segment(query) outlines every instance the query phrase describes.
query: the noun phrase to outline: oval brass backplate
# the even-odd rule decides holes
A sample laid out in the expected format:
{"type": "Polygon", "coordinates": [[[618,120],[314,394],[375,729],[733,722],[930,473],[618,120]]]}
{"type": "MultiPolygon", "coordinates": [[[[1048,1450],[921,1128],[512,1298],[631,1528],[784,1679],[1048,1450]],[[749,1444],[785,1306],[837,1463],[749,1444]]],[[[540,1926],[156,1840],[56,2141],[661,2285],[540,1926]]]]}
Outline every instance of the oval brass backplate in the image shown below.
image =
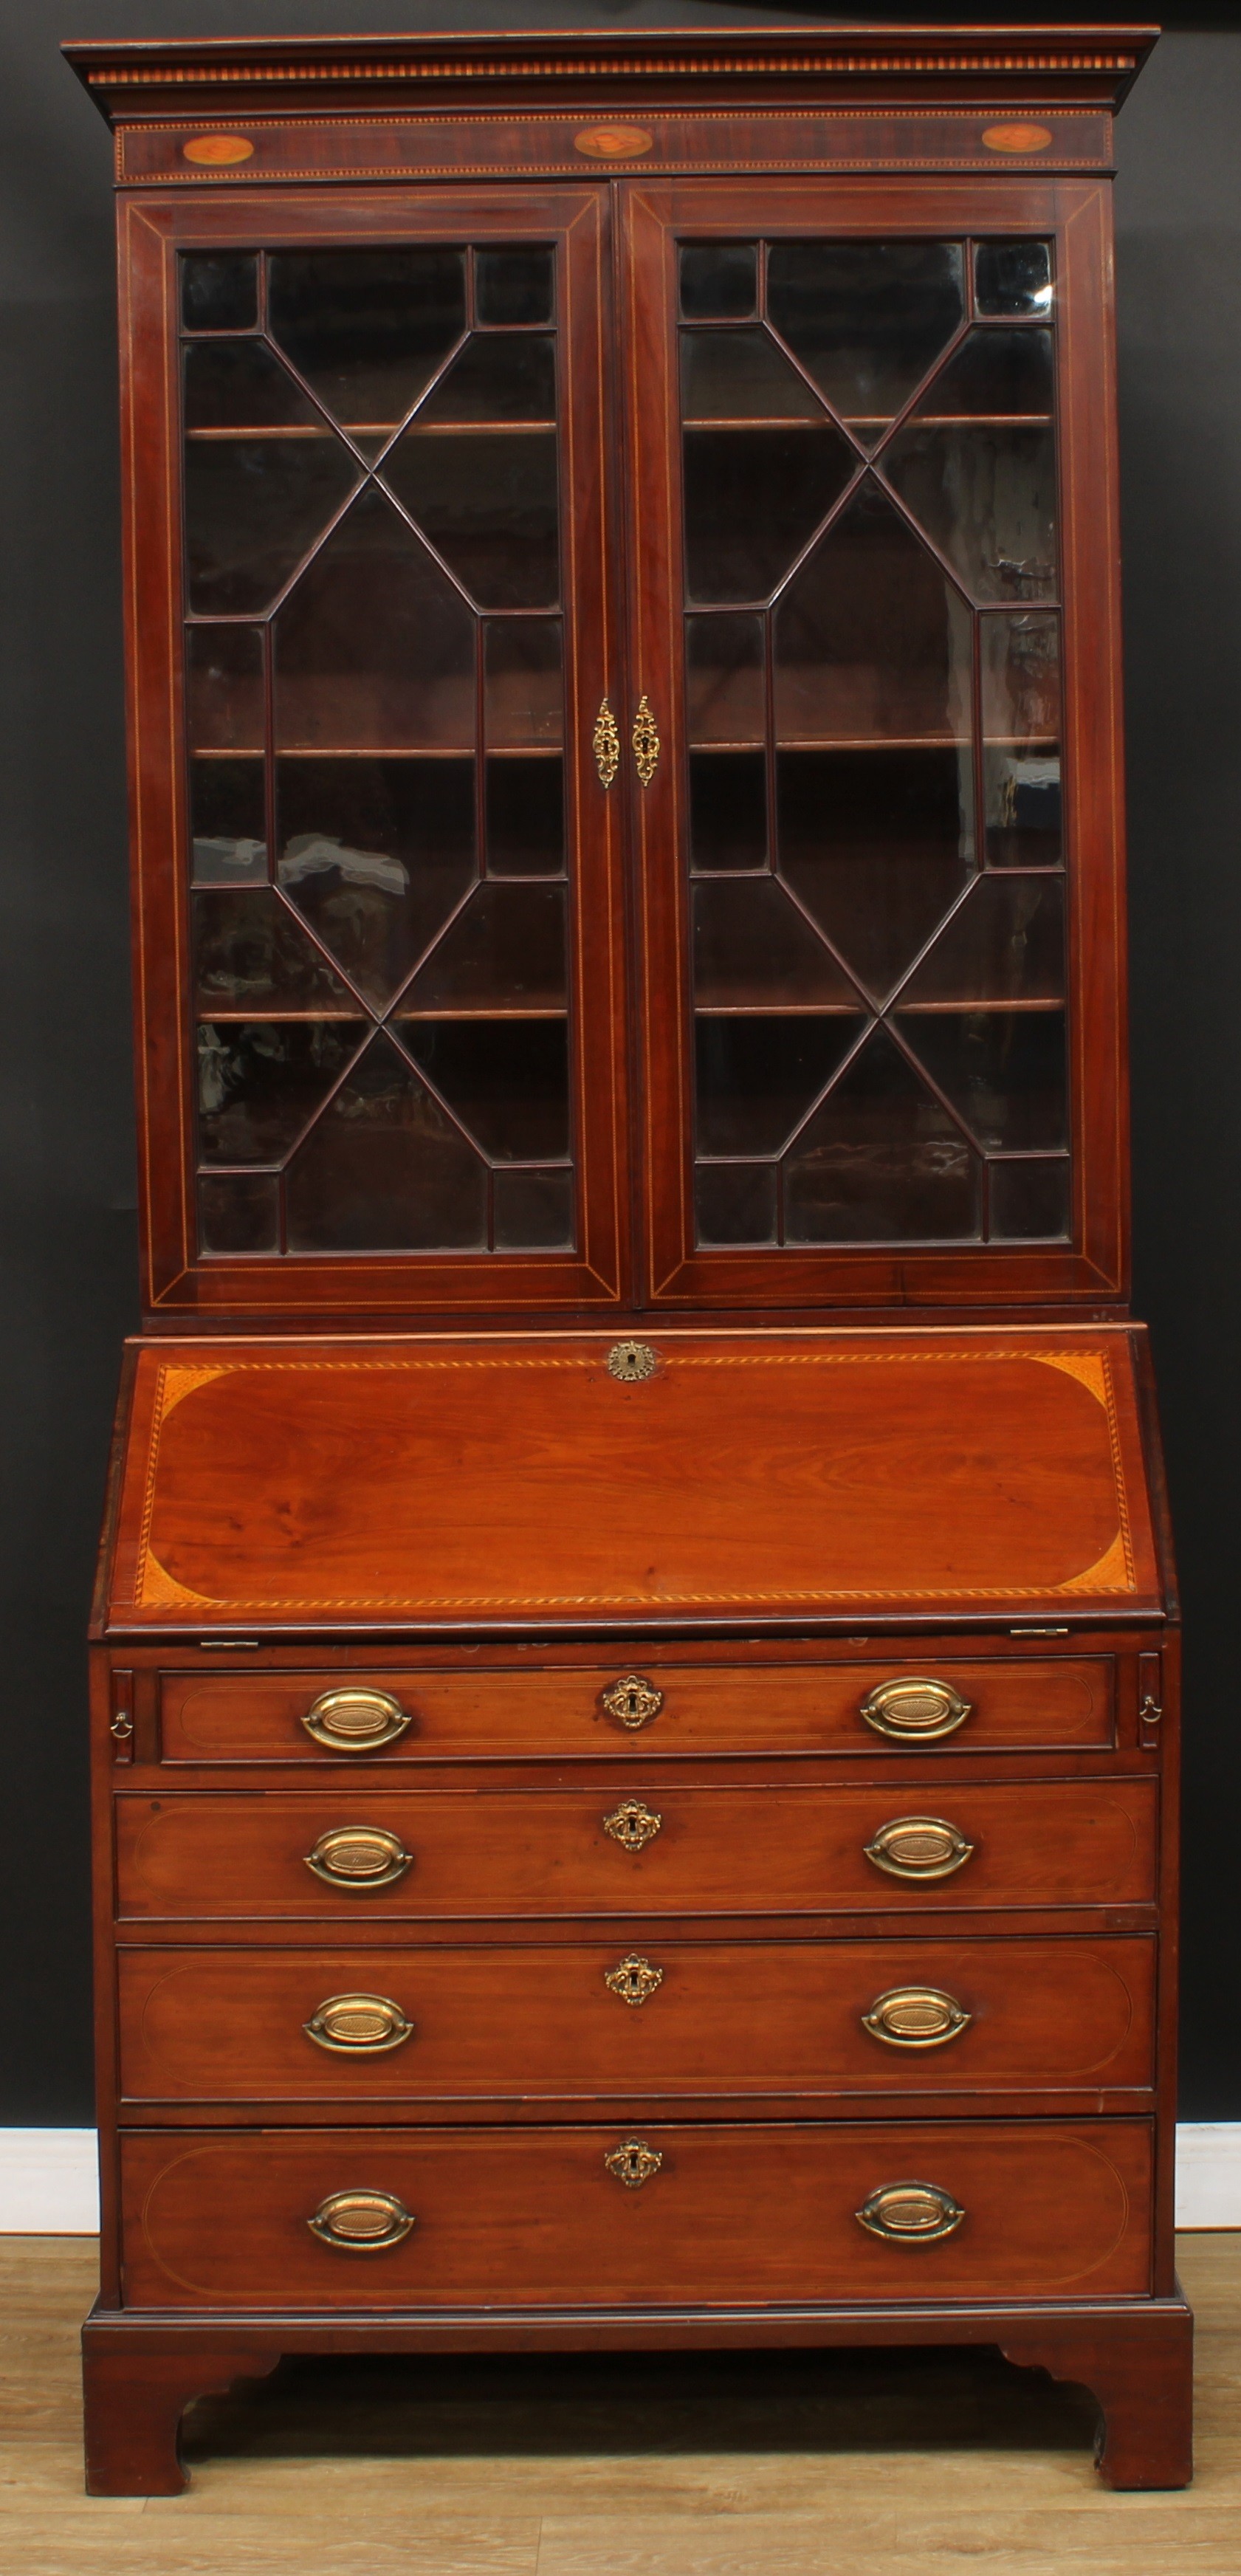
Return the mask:
{"type": "Polygon", "coordinates": [[[412,2035],[413,2026],[393,2000],[373,1994],[349,1993],[326,1998],[303,2027],[307,2036],[324,2049],[341,2054],[381,2054],[399,2047],[412,2035]]]}
{"type": "Polygon", "coordinates": [[[304,1863],[321,1881],[348,1892],[366,1893],[393,1885],[412,1866],[412,1855],[406,1852],[398,1836],[385,1828],[341,1826],[322,1833],[304,1863]]]}
{"type": "Polygon", "coordinates": [[[863,2027],[875,2038],[893,2046],[912,2048],[938,2047],[953,2039],[969,2026],[972,2017],[945,1991],[923,1986],[912,1985],[891,1989],[878,1997],[861,2019],[863,2027]]]}
{"type": "Polygon", "coordinates": [[[302,1725],[315,1741],[335,1752],[354,1753],[371,1751],[393,1741],[411,1725],[411,1716],[390,1693],[355,1685],[332,1690],[319,1696],[301,1718],[302,1725]]]}
{"type": "Polygon", "coordinates": [[[326,2197],[306,2224],[321,2242],[338,2250],[365,2252],[385,2250],[403,2241],[417,2222],[395,2195],[373,2189],[342,2190],[326,2197]]]}
{"type": "Polygon", "coordinates": [[[924,2244],[939,2241],[955,2232],[967,2214],[950,2193],[937,2186],[916,2182],[900,2182],[875,2189],[855,2214],[860,2225],[869,2232],[888,2241],[904,2244],[924,2244]]]}
{"type": "Polygon", "coordinates": [[[859,1713],[871,1728],[888,1738],[928,1740],[943,1737],[955,1732],[971,1714],[971,1705],[949,1685],[938,1680],[902,1676],[876,1686],[860,1704],[859,1713]]]}
{"type": "Polygon", "coordinates": [[[909,1880],[925,1881],[946,1878],[964,1865],[975,1848],[954,1825],[944,1820],[919,1815],[889,1820],[864,1848],[866,1857],[877,1867],[890,1875],[909,1880]]]}

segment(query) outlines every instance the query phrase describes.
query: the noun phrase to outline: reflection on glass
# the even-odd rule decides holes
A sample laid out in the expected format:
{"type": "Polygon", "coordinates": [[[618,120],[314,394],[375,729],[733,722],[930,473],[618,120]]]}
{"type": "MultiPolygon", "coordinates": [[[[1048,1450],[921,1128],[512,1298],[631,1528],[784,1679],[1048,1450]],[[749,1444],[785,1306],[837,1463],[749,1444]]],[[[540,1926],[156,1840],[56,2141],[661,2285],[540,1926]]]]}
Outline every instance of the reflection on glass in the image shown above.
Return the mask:
{"type": "Polygon", "coordinates": [[[514,1008],[564,1010],[566,1002],[565,895],[562,886],[491,881],[477,888],[412,983],[402,1005],[411,1015],[425,1012],[514,1008]]]}
{"type": "Polygon", "coordinates": [[[554,254],[551,248],[522,244],[511,247],[477,250],[475,254],[475,295],[478,324],[495,327],[551,322],[553,316],[554,254]]]}
{"type": "Polygon", "coordinates": [[[194,750],[264,750],[263,634],[259,626],[189,627],[186,636],[187,732],[194,750]]]}
{"type": "Polygon", "coordinates": [[[1055,865],[1062,855],[1060,728],[1059,621],[1055,614],[1033,611],[991,614],[980,621],[988,864],[994,866],[1055,865]]]}
{"type": "Polygon", "coordinates": [[[1032,316],[1049,314],[1052,303],[1050,242],[1023,238],[978,243],[975,249],[975,300],[978,313],[985,316],[1032,316]]]}
{"type": "Polygon", "coordinates": [[[680,296],[682,317],[688,321],[730,320],[747,316],[755,310],[757,268],[756,245],[749,243],[683,244],[680,253],[680,296]]]}
{"type": "Polygon", "coordinates": [[[357,1001],[270,886],[241,891],[220,889],[197,893],[193,898],[197,1007],[203,1018],[241,1011],[255,1021],[283,1011],[357,1014],[357,1001]]]}
{"type": "Polygon", "coordinates": [[[964,312],[963,261],[959,243],[920,242],[812,241],[771,243],[768,258],[767,315],[835,408],[867,446],[873,444],[959,326],[964,312]]]}
{"type": "Polygon", "coordinates": [[[202,1252],[221,1254],[264,1254],[279,1250],[279,1180],[274,1176],[247,1174],[200,1175],[198,1186],[199,1244],[202,1252]]]}
{"type": "Polygon", "coordinates": [[[554,606],[559,595],[557,445],[554,431],[515,430],[499,437],[482,428],[475,431],[425,430],[416,426],[405,433],[385,460],[385,479],[475,601],[484,608],[554,606]]]}
{"type": "Polygon", "coordinates": [[[990,1166],[990,1235],[998,1239],[1061,1240],[1069,1236],[1071,1224],[1069,1160],[1065,1158],[995,1161],[990,1166]]]}
{"type": "Polygon", "coordinates": [[[198,1030],[199,1137],[202,1160],[222,1164],[268,1164],[280,1162],[354,1055],[364,1032],[360,1021],[203,1023],[198,1030]]]}
{"type": "Polygon", "coordinates": [[[1059,878],[1013,876],[978,878],[902,992],[901,1007],[973,1001],[1062,1001],[1065,987],[1063,884],[1059,878]]]}
{"type": "Polygon", "coordinates": [[[783,887],[769,877],[723,878],[694,887],[694,998],[699,1009],[806,1006],[857,1008],[857,992],[783,887]]]}
{"type": "Polygon", "coordinates": [[[914,421],[952,419],[958,415],[1049,418],[1053,405],[1052,333],[1045,330],[976,329],[970,332],[910,415],[914,421]]]}
{"type": "Polygon", "coordinates": [[[772,1164],[698,1164],[695,1179],[696,1237],[701,1246],[771,1245],[776,1241],[776,1167],[772,1164]]]}
{"type": "Polygon", "coordinates": [[[766,760],[763,751],[691,751],[689,756],[691,869],[699,873],[763,868],[767,857],[767,803],[766,760]]]}
{"type": "Polygon", "coordinates": [[[546,876],[563,874],[565,862],[563,777],[560,755],[520,756],[489,757],[486,768],[486,868],[492,876],[546,876]]]}
{"type": "Polygon", "coordinates": [[[853,468],[853,457],[839,429],[827,423],[792,430],[775,427],[688,429],[683,434],[687,597],[701,603],[756,600],[770,595],[844,489],[853,468]]]}
{"type": "Polygon", "coordinates": [[[563,732],[562,638],[559,618],[511,618],[484,622],[484,716],[487,745],[490,750],[522,748],[544,744],[561,744],[563,732]]]}
{"type": "Polygon", "coordinates": [[[567,1023],[563,1018],[448,1021],[420,1021],[401,1013],[398,1025],[404,1047],[478,1147],[490,1160],[551,1162],[567,1156],[569,1145],[567,1023]]]}
{"type": "Polygon", "coordinates": [[[268,307],[271,332],[334,418],[351,427],[393,428],[405,417],[465,328],[465,260],[460,249],[384,247],[273,253],[268,260],[268,307]]]}
{"type": "Polygon", "coordinates": [[[568,1168],[542,1171],[500,1169],[495,1172],[493,1182],[493,1214],[494,1242],[496,1250],[571,1250],[574,1244],[573,1177],[568,1168]]]}
{"type": "Polygon", "coordinates": [[[193,882],[198,885],[265,884],[267,876],[264,764],[261,759],[193,759],[190,764],[190,792],[193,882]]]}
{"type": "Polygon", "coordinates": [[[777,764],[778,841],[781,873],[845,961],[877,1001],[887,996],[965,887],[973,865],[972,763],[966,748],[780,752],[777,764]]]}
{"type": "Polygon", "coordinates": [[[697,1137],[701,1154],[759,1157],[777,1154],[845,1057],[863,1025],[860,1015],[717,1016],[700,1013],[696,1021],[697,1137]]]}
{"type": "Polygon", "coordinates": [[[288,1240],[291,1251],[433,1250],[482,1249],[487,1240],[487,1185],[485,1165],[389,1039],[378,1034],[291,1161],[286,1184],[288,1240]]]}
{"type": "Polygon", "coordinates": [[[884,471],[914,517],[939,546],[972,594],[980,600],[1047,599],[1056,592],[1055,458],[1051,429],[979,425],[966,427],[911,426],[898,432],[884,456],[884,471]]]}
{"type": "Polygon", "coordinates": [[[797,574],[774,614],[776,730],[781,743],[967,739],[972,729],[972,623],[967,606],[929,552],[869,476],[797,574]]]}
{"type": "Polygon", "coordinates": [[[977,1235],[980,1225],[980,1164],[951,1118],[913,1071],[885,1029],[873,1033],[798,1138],[785,1166],[785,1233],[789,1243],[958,1239],[977,1235]]]}
{"type": "Polygon", "coordinates": [[[252,252],[219,252],[181,255],[182,317],[186,331],[244,330],[253,327],[257,319],[257,260],[252,252]]]}
{"type": "Polygon", "coordinates": [[[419,411],[411,436],[432,425],[529,422],[549,423],[555,419],[555,342],[553,336],[525,333],[509,338],[471,337],[419,411]]]}
{"type": "Polygon", "coordinates": [[[682,417],[685,422],[794,419],[824,421],[823,406],[764,329],[681,332],[682,417]]]}
{"type": "Polygon", "coordinates": [[[762,744],[766,728],[763,621],[759,615],[690,616],[686,621],[686,681],[689,740],[696,744],[762,744]]]}
{"type": "Polygon", "coordinates": [[[284,603],[275,620],[275,728],[279,748],[472,748],[475,728],[474,618],[463,600],[398,513],[377,490],[370,489],[354,504],[284,603]]]}
{"type": "Polygon", "coordinates": [[[383,1009],[468,891],[474,877],[474,765],[470,759],[298,759],[278,763],[278,879],[281,887],[372,1006],[383,1009]]]}
{"type": "Polygon", "coordinates": [[[906,1040],[982,1145],[994,1149],[1035,1151],[1067,1146],[1067,1103],[1065,1019],[1062,1009],[1009,1010],[989,1008],[938,1013],[901,1013],[898,1023],[906,1040]]]}

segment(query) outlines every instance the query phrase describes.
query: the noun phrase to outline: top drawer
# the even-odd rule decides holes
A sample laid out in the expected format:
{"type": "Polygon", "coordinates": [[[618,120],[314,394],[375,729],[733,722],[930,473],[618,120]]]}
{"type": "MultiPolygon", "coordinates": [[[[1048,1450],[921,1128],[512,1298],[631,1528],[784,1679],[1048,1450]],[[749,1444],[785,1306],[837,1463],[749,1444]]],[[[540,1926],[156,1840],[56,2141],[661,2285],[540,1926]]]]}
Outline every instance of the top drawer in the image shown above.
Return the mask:
{"type": "Polygon", "coordinates": [[[687,1754],[858,1753],[881,1747],[1064,1749],[1109,1746],[1114,1740],[1114,1668],[1111,1656],[846,1663],[674,1664],[660,1658],[532,1669],[496,1665],[383,1672],[169,1672],[159,1680],[162,1759],[173,1762],[430,1760],[616,1757],[622,1746],[640,1740],[644,1758],[687,1754]]]}

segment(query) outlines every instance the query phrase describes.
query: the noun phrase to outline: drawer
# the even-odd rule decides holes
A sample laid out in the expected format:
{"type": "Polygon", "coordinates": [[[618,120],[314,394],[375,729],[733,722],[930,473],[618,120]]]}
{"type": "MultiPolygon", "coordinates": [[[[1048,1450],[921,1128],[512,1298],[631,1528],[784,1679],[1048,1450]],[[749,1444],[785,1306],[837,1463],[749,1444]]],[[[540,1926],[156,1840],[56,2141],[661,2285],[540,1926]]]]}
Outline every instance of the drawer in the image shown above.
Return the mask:
{"type": "Polygon", "coordinates": [[[1150,2126],[1140,2120],[1075,2123],[657,2124],[496,2130],[128,2133],[121,2142],[125,2301],[129,2306],[405,2310],[558,2306],[699,2304],[1138,2295],[1149,2290],[1150,2126]]]}
{"type": "Polygon", "coordinates": [[[403,1789],[374,1776],[329,1799],[321,1793],[122,1795],[115,1800],[118,1909],[125,1919],[392,1916],[406,1918],[688,1913],[779,1913],[841,1909],[928,1912],[985,1906],[1101,1905],[1151,1900],[1155,1883],[1156,1783],[1145,1779],[965,1786],[948,1794],[947,1783],[791,1788],[687,1787],[637,1779],[630,1790],[403,1789]]]}
{"type": "Polygon", "coordinates": [[[684,1940],[483,1947],[122,1951],[119,1961],[121,2095],[130,2102],[353,2103],[546,2095],[550,2097],[829,2092],[880,2094],[1149,2086],[1153,2079],[1154,1939],[1137,1938],[693,1943],[684,1940]]]}
{"type": "Polygon", "coordinates": [[[644,1756],[722,1752],[859,1753],[890,1744],[957,1747],[1071,1748],[1113,1743],[1114,1668],[1111,1656],[960,1661],[923,1655],[912,1662],[675,1665],[639,1653],[627,1661],[536,1669],[494,1666],[359,1674],[312,1672],[163,1673],[159,1685],[161,1756],[177,1763],[472,1758],[616,1758],[618,1749],[640,1736],[644,1756]]]}

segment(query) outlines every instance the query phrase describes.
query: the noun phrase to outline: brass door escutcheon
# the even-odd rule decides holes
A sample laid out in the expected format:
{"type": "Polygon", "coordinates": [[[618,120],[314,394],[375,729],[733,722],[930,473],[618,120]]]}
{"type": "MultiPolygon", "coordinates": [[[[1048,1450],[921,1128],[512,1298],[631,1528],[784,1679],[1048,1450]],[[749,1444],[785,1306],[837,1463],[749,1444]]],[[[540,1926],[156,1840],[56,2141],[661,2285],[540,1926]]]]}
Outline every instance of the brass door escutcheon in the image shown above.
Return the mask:
{"type": "Polygon", "coordinates": [[[601,1705],[606,1712],[629,1730],[636,1730],[653,1720],[663,1706],[664,1694],[640,1675],[624,1675],[601,1694],[601,1705]]]}
{"type": "Polygon", "coordinates": [[[638,1340],[628,1339],[616,1342],[608,1352],[606,1365],[609,1375],[622,1383],[630,1384],[643,1382],[655,1374],[658,1364],[657,1354],[651,1346],[638,1340]]]}
{"type": "Polygon", "coordinates": [[[321,2242],[338,2250],[365,2252],[385,2250],[403,2241],[417,2222],[395,2195],[373,2189],[342,2190],[326,2197],[306,2224],[321,2242]]]}
{"type": "Polygon", "coordinates": [[[950,1686],[937,1680],[901,1676],[878,1685],[861,1701],[859,1713],[875,1731],[889,1738],[931,1740],[953,1734],[971,1714],[971,1705],[950,1686]]]}
{"type": "Polygon", "coordinates": [[[390,1693],[358,1686],[347,1686],[322,1694],[302,1716],[301,1724],[317,1742],[336,1752],[367,1752],[396,1739],[411,1725],[411,1716],[390,1693]]]}
{"type": "Polygon", "coordinates": [[[642,2006],[663,1982],[664,1972],[639,1954],[629,1954],[604,1975],[605,1986],[629,2006],[642,2006]]]}
{"type": "Polygon", "coordinates": [[[606,694],[601,702],[592,735],[592,746],[600,782],[605,790],[610,789],[616,777],[620,759],[620,736],[606,694]]]}
{"type": "Polygon", "coordinates": [[[641,786],[645,789],[651,782],[656,772],[661,746],[656,724],[645,693],[642,694],[635,716],[631,738],[637,772],[641,786]]]}
{"type": "Polygon", "coordinates": [[[954,1873],[971,1857],[974,1847],[955,1826],[941,1819],[913,1816],[894,1819],[884,1825],[864,1848],[865,1856],[878,1868],[897,1878],[919,1881],[942,1879],[954,1873]]]}
{"type": "Polygon", "coordinates": [[[892,2243],[923,2244],[939,2241],[955,2232],[967,2214],[947,2190],[919,2182],[901,2182],[878,2188],[872,2192],[854,2216],[865,2230],[892,2243]]]}
{"type": "Polygon", "coordinates": [[[305,1856],[305,1865],[323,1882],[351,1893],[365,1893],[394,1885],[413,1864],[397,1835],[383,1828],[337,1827],[320,1834],[311,1852],[305,1856]]]}
{"type": "Polygon", "coordinates": [[[412,2035],[413,2026],[393,2000],[373,1994],[349,1993],[326,1998],[303,2027],[307,2036],[322,2048],[336,2053],[376,2055],[398,2048],[412,2035]]]}
{"type": "Polygon", "coordinates": [[[638,1852],[661,1831],[662,1817],[645,1806],[641,1801],[631,1799],[624,1802],[603,1820],[605,1832],[628,1851],[638,1852]]]}
{"type": "Polygon", "coordinates": [[[876,2039],[897,2047],[922,2048],[944,2045],[969,2027],[972,2017],[947,1991],[914,1985],[892,1989],[879,1996],[861,2019],[863,2027],[876,2039]]]}
{"type": "Polygon", "coordinates": [[[652,2149],[641,2139],[629,2138],[604,2156],[605,2167],[628,2189],[638,2189],[662,2168],[663,2153],[652,2149]]]}

